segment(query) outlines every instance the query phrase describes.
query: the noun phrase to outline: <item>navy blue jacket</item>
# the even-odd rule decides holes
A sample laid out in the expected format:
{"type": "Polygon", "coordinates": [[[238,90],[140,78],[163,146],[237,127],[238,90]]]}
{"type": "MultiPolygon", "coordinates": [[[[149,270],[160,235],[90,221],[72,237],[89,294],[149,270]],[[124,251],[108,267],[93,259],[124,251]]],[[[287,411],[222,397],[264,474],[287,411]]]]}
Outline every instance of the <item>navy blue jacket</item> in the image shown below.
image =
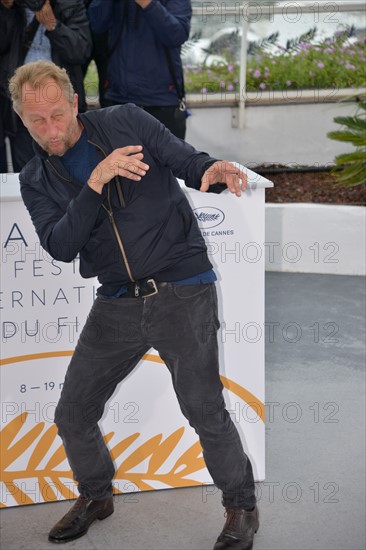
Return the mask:
{"type": "Polygon", "coordinates": [[[132,102],[138,105],[153,106],[178,105],[179,99],[164,51],[164,47],[169,49],[180,91],[182,87],[182,66],[180,56],[180,47],[188,39],[190,27],[191,9],[191,0],[153,0],[144,11],[132,0],[92,0],[88,12],[92,30],[98,33],[109,31],[110,48],[117,44],[112,53],[108,66],[108,86],[105,97],[116,103],[132,102]],[[124,13],[126,2],[128,7],[128,14],[124,21],[124,13]]]}
{"type": "Polygon", "coordinates": [[[161,281],[171,281],[186,278],[208,270],[213,266],[208,259],[206,246],[191,208],[175,177],[183,178],[187,186],[199,189],[204,171],[216,160],[172,135],[161,123],[141,109],[131,104],[82,113],[80,117],[89,141],[98,149],[101,159],[117,148],[132,145],[143,145],[144,161],[151,167],[139,183],[122,177],[116,178],[104,187],[102,195],[72,177],[63,166],[60,157],[48,155],[35,143],[36,155],[20,172],[21,193],[43,247],[56,260],[71,262],[80,252],[80,273],[85,278],[97,276],[100,282],[112,289],[130,281],[118,239],[120,237],[134,280],[152,276],[161,281]],[[122,200],[118,195],[118,185],[122,192],[122,200]]]}

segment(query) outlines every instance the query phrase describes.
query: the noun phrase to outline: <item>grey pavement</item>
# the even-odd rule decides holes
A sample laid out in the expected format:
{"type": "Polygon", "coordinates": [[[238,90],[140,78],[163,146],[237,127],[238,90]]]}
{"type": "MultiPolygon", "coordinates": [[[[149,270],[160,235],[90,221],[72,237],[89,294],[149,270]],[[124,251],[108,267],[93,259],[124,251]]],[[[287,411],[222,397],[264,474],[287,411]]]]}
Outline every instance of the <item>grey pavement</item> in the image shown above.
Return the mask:
{"type": "MultiPolygon", "coordinates": [[[[362,550],[366,549],[365,528],[365,281],[362,277],[331,275],[266,273],[266,400],[267,408],[266,435],[266,480],[256,485],[262,524],[255,539],[254,550],[362,550]]],[[[115,497],[115,514],[104,521],[94,523],[85,537],[67,544],[67,549],[140,550],[211,550],[224,521],[219,492],[213,487],[199,487],[148,492],[115,497]]],[[[0,545],[2,550],[23,549],[54,549],[55,545],[47,541],[47,534],[52,525],[70,508],[70,502],[60,502],[5,509],[1,511],[0,545]]]]}

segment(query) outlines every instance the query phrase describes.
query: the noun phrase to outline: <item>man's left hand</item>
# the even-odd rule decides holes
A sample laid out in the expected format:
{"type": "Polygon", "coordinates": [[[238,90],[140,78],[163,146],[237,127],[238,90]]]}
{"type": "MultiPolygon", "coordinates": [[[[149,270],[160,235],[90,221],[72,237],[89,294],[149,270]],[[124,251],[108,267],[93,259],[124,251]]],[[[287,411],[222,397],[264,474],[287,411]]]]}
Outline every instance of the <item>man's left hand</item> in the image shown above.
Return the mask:
{"type": "Polygon", "coordinates": [[[224,161],[217,161],[206,170],[202,177],[200,191],[205,193],[209,188],[209,186],[218,183],[226,184],[230,192],[236,194],[237,197],[241,196],[241,191],[245,191],[247,184],[247,177],[245,173],[228,161],[222,160],[224,161]]]}

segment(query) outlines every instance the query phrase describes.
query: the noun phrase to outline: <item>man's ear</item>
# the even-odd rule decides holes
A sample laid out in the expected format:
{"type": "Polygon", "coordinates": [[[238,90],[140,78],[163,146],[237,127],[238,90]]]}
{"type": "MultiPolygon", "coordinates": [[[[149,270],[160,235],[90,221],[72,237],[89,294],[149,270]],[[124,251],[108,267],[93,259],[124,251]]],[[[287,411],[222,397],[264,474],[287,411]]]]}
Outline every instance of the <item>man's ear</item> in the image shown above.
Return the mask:
{"type": "Polygon", "coordinates": [[[74,93],[73,106],[74,112],[76,116],[78,113],[78,94],[76,93],[74,93]]]}

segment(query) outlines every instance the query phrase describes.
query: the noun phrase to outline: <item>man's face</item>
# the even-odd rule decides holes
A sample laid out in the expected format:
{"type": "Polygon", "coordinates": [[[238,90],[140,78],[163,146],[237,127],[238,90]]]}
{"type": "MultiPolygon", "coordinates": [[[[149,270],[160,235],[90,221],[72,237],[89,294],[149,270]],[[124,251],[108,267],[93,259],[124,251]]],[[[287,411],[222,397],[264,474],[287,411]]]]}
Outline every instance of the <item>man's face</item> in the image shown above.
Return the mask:
{"type": "Polygon", "coordinates": [[[52,79],[45,80],[37,89],[32,89],[28,83],[24,84],[22,90],[22,100],[20,117],[34,140],[50,155],[62,156],[67,150],[75,144],[80,135],[80,129],[76,116],[78,111],[77,104],[77,96],[75,93],[72,105],[56,82],[52,79]]]}

